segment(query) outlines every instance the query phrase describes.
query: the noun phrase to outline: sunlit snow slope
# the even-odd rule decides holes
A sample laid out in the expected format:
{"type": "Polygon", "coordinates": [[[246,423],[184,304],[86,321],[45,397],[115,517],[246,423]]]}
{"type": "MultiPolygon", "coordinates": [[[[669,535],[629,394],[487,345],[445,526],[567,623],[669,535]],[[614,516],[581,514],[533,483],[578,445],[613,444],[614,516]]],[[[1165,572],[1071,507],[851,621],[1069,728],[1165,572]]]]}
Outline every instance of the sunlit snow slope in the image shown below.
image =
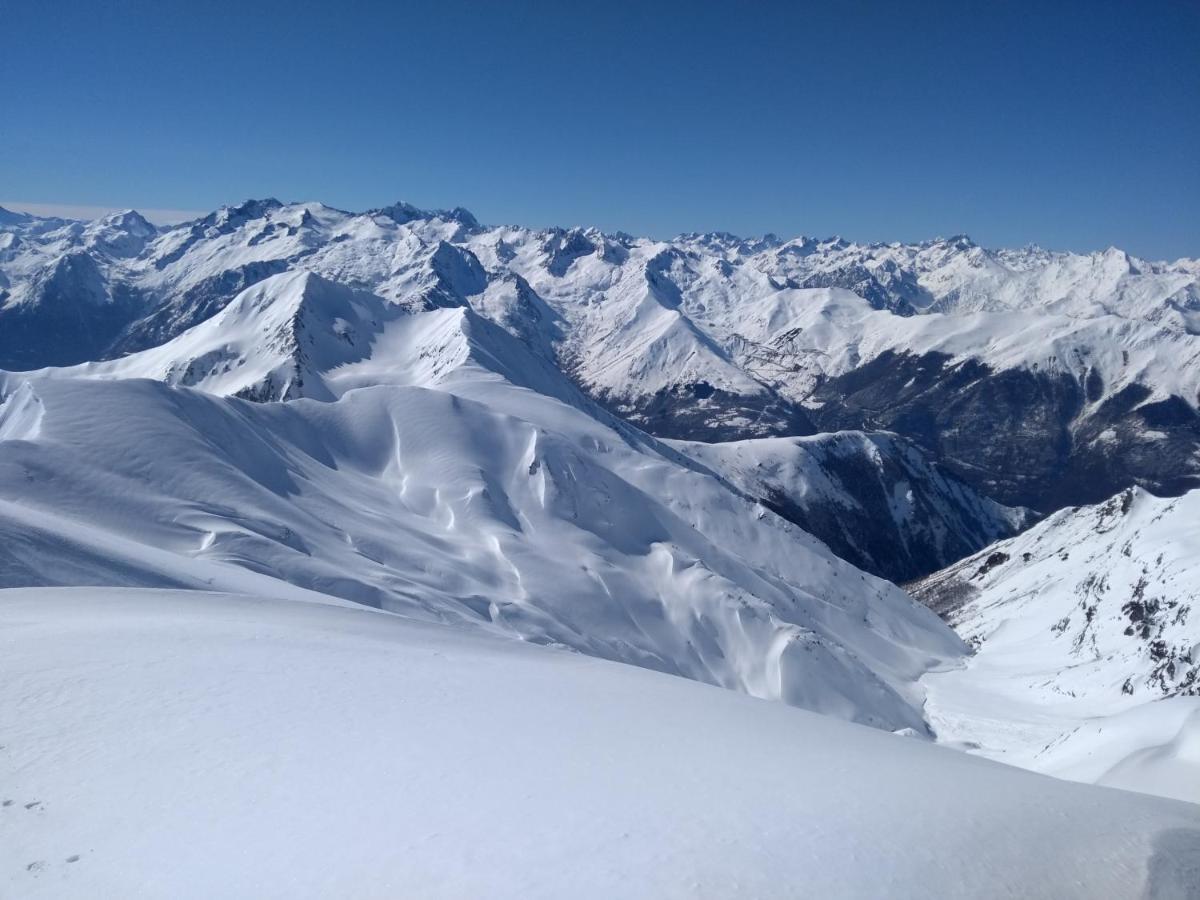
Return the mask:
{"type": "Polygon", "coordinates": [[[0,770],[0,895],[26,898],[167,897],[177,898],[614,897],[1063,898],[1187,897],[1200,870],[1200,807],[1054,780],[903,738],[635,668],[359,609],[197,592],[59,588],[0,593],[0,708],[20,713],[4,723],[0,770]]]}
{"type": "MultiPolygon", "coordinates": [[[[892,585],[854,569],[804,532],[744,496],[696,463],[598,411],[576,391],[571,405],[573,387],[505,332],[460,309],[400,314],[378,330],[369,359],[302,371],[306,387],[322,378],[324,400],[254,403],[142,379],[81,378],[72,370],[8,375],[0,385],[1,582],[4,586],[94,584],[209,587],[242,591],[246,570],[259,576],[417,617],[494,630],[681,675],[886,728],[926,732],[916,678],[930,666],[959,656],[964,648],[943,622],[892,585]]],[[[297,296],[351,302],[325,283],[282,277],[278,302],[293,310],[297,296]]],[[[218,384],[263,360],[276,373],[281,366],[251,339],[235,347],[245,364],[219,373],[218,384]]],[[[176,339],[184,348],[204,348],[209,322],[176,339]]],[[[127,370],[162,357],[157,349],[109,365],[127,370]]],[[[255,326],[243,332],[275,346],[273,329],[255,326]]],[[[266,322],[293,321],[268,307],[259,311],[266,322]]]]}
{"type": "Polygon", "coordinates": [[[921,582],[916,595],[942,611],[977,651],[962,667],[925,678],[931,692],[928,708],[942,739],[966,741],[989,756],[1057,774],[1200,801],[1200,646],[1195,619],[1200,613],[1200,492],[1164,500],[1134,488],[1103,504],[1059,512],[1018,537],[1001,542],[921,582]]]}

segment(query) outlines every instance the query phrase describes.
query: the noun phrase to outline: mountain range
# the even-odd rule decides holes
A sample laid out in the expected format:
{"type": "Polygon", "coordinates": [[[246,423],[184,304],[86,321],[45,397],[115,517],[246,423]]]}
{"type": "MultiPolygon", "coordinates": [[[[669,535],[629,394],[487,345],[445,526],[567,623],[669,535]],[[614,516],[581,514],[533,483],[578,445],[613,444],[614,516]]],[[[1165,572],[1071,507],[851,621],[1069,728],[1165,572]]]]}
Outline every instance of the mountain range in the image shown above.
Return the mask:
{"type": "MultiPolygon", "coordinates": [[[[937,770],[934,743],[1063,778],[1200,802],[1200,639],[1197,635],[1196,507],[1200,486],[1200,261],[1148,262],[1113,249],[1091,254],[982,248],[963,236],[908,245],[694,233],[665,241],[583,229],[483,226],[465,209],[424,211],[403,202],[358,214],[312,203],[252,200],[176,226],[153,226],[133,210],[86,223],[0,211],[0,580],[20,624],[42,603],[57,623],[41,637],[57,667],[75,632],[133,629],[131,608],[168,610],[151,631],[175,645],[194,627],[210,631],[234,667],[254,669],[243,626],[209,614],[248,603],[300,642],[318,641],[325,627],[371,659],[373,621],[404,654],[426,642],[518,684],[527,643],[649,669],[888,732],[921,771],[937,770]],[[98,625],[79,598],[87,588],[118,625],[98,625]]],[[[647,690],[649,715],[663,715],[674,689],[564,674],[564,692],[647,690]]],[[[849,746],[868,767],[888,755],[874,745],[813,724],[822,747],[849,746]]],[[[476,709],[453,665],[439,661],[417,678],[452,680],[457,704],[476,709]]],[[[173,684],[187,673],[149,657],[138,663],[173,684]]],[[[1013,796],[1036,797],[1036,778],[1023,774],[1013,796]]],[[[999,790],[982,794],[979,816],[994,816],[999,790]]],[[[435,708],[417,706],[423,727],[438,728],[435,708]]]]}

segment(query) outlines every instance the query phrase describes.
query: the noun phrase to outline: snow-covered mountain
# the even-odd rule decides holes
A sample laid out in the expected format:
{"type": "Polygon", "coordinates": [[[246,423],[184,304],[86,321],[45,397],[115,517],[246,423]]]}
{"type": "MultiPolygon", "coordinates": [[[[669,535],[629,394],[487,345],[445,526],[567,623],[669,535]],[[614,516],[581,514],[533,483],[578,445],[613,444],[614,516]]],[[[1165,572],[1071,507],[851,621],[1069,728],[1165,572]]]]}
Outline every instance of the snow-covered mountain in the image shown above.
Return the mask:
{"type": "Polygon", "coordinates": [[[989,756],[1043,770],[1200,800],[1200,638],[1195,619],[1200,606],[1200,491],[1175,498],[1158,498],[1134,487],[1100,505],[1062,510],[1017,537],[997,543],[914,585],[915,595],[943,613],[977,652],[959,668],[929,677],[932,697],[927,707],[943,738],[967,741],[989,756]]]}
{"type": "Polygon", "coordinates": [[[721,443],[673,442],[681,451],[713,468],[775,512],[809,532],[820,536],[838,555],[863,569],[902,583],[956,561],[993,541],[1016,533],[1027,522],[1027,511],[1005,507],[982,497],[964,483],[940,469],[908,441],[889,433],[842,432],[805,437],[767,438],[721,443]]]}
{"type": "MultiPolygon", "coordinates": [[[[1135,484],[1180,493],[1200,478],[1200,264],[1149,263],[1114,252],[985,251],[964,238],[892,246],[689,234],[668,242],[597,231],[483,226],[464,210],[424,211],[400,204],[365,213],[253,200],[189,223],[158,229],[131,211],[88,224],[0,212],[0,587],[118,586],[223,591],[293,601],[334,597],[403,615],[615,659],[893,731],[978,746],[981,752],[1084,779],[1179,795],[1155,781],[1174,768],[1126,761],[1137,753],[1168,753],[1189,700],[1158,704],[1149,744],[1065,737],[1082,716],[1145,716],[1140,691],[1191,682],[1193,648],[1185,618],[1144,639],[1135,633],[1084,663],[1067,635],[1099,633],[1086,610],[1073,619],[1048,598],[1021,620],[1045,629],[1034,670],[1012,684],[1036,684],[1065,698],[1085,678],[1097,712],[1065,707],[1029,725],[1028,707],[1013,705],[978,676],[1011,666],[991,633],[976,656],[928,609],[862,569],[900,581],[951,566],[923,584],[991,584],[1010,570],[987,561],[1087,513],[1059,511],[1026,535],[1010,536],[1050,510],[1135,484]],[[979,708],[1021,738],[991,741],[979,708]],[[1073,754],[1024,752],[1040,737],[1073,754]]],[[[1030,597],[1059,590],[1049,574],[1028,589],[996,582],[994,590],[1030,597]]],[[[953,623],[969,638],[990,628],[962,607],[953,623]]]]}
{"type": "Polygon", "coordinates": [[[907,739],[639,669],[323,601],[306,603],[197,591],[44,588],[7,591],[0,602],[0,709],[20,714],[5,718],[0,818],[0,894],[23,898],[170,897],[174,898],[617,897],[1055,898],[1186,897],[1195,885],[1200,806],[1049,779],[907,739]]]}
{"type": "Polygon", "coordinates": [[[1042,647],[1045,659],[1070,659],[1072,664],[1055,673],[1055,688],[1076,697],[1091,696],[1139,701],[1178,694],[1200,694],[1200,643],[1191,615],[1200,608],[1200,491],[1175,498],[1158,498],[1133,487],[1101,505],[1063,510],[1016,537],[998,543],[927,578],[914,587],[915,594],[947,617],[967,639],[992,653],[1002,646],[1042,647]]]}
{"type": "Polygon", "coordinates": [[[1151,263],[1113,249],[1085,256],[1038,249],[989,251],[962,237],[909,245],[705,234],[660,241],[595,231],[482,226],[465,210],[423,212],[403,203],[359,215],[311,203],[285,205],[269,199],[222,209],[195,222],[156,231],[131,213],[88,225],[7,214],[0,225],[0,368],[20,369],[78,363],[158,346],[217,313],[241,291],[269,276],[299,268],[411,308],[467,306],[541,349],[589,395],[653,434],[677,439],[734,440],[845,429],[890,430],[907,437],[948,470],[993,500],[1048,511],[1079,502],[1096,502],[1133,483],[1174,494],[1199,484],[1200,262],[1151,263]]]}
{"type": "Polygon", "coordinates": [[[0,414],[2,586],[106,584],[205,587],[244,591],[245,570],[258,574],[254,592],[290,596],[291,585],[412,616],[507,633],[673,673],[889,729],[927,733],[915,680],[930,666],[959,656],[964,647],[942,622],[895,587],[859,571],[691,458],[610,417],[525,344],[464,307],[407,311],[307,274],[286,274],[246,290],[220,314],[164,345],[117,361],[3,377],[0,414]],[[213,394],[300,397],[287,403],[253,403],[213,394]]]}

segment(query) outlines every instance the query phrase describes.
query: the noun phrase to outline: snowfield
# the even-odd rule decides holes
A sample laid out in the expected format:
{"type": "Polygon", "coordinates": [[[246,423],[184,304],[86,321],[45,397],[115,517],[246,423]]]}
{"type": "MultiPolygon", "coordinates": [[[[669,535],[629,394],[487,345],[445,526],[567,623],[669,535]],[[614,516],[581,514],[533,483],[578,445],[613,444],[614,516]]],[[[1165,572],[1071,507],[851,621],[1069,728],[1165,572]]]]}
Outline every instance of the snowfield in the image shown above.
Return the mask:
{"type": "Polygon", "coordinates": [[[1200,876],[1200,810],[1197,806],[1054,780],[916,741],[640,669],[349,606],[163,590],[59,588],[5,591],[0,597],[0,706],[7,711],[0,761],[0,894],[21,898],[521,897],[1028,897],[1061,898],[1187,897],[1200,876]]]}

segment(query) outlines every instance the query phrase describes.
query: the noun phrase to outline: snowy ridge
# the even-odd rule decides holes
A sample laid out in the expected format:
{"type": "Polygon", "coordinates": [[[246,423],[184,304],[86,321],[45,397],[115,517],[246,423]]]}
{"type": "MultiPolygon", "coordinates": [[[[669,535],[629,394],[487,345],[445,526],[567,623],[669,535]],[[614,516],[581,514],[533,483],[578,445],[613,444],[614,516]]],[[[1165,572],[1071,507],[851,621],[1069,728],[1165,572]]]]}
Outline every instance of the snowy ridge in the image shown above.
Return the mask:
{"type": "MultiPolygon", "coordinates": [[[[180,556],[180,571],[193,571],[195,560],[216,565],[228,590],[237,567],[293,585],[413,616],[515,634],[669,672],[887,728],[926,732],[916,678],[931,665],[959,655],[962,645],[942,623],[892,585],[858,572],[816,541],[710,476],[551,397],[489,377],[456,381],[455,392],[386,384],[348,391],[335,402],[245,403],[142,380],[97,381],[59,376],[9,376],[0,416],[3,531],[20,536],[4,568],[6,586],[91,583],[163,585],[163,550],[180,556]],[[49,540],[59,520],[87,523],[71,535],[49,540]]],[[[418,314],[439,321],[451,310],[418,314]]]]}
{"type": "Polygon", "coordinates": [[[269,277],[239,294],[219,313],[163,345],[110,362],[89,363],[59,371],[67,377],[152,378],[176,385],[200,387],[213,393],[266,401],[311,397],[325,400],[334,398],[323,377],[328,371],[368,356],[373,339],[387,321],[402,311],[373,295],[343,287],[302,270],[269,277]]]}
{"type": "Polygon", "coordinates": [[[1097,500],[1133,483],[1176,494],[1199,484],[1200,266],[1195,260],[1148,262],[1113,249],[1091,254],[984,249],[962,236],[916,244],[859,244],[839,239],[742,239],[718,233],[658,241],[596,231],[482,226],[465,210],[422,211],[403,203],[364,213],[264,199],[222,209],[194,222],[155,231],[131,212],[89,224],[9,215],[0,225],[0,368],[32,369],[110,358],[158,346],[216,314],[240,292],[273,275],[299,269],[412,309],[467,307],[511,332],[573,378],[591,396],[653,435],[679,439],[729,440],[853,429],[898,431],[987,497],[1044,511],[1097,500]],[[1009,423],[1024,415],[1033,427],[1014,437],[1009,423]],[[1090,484],[1084,473],[1098,468],[1107,476],[1090,484]]]}

